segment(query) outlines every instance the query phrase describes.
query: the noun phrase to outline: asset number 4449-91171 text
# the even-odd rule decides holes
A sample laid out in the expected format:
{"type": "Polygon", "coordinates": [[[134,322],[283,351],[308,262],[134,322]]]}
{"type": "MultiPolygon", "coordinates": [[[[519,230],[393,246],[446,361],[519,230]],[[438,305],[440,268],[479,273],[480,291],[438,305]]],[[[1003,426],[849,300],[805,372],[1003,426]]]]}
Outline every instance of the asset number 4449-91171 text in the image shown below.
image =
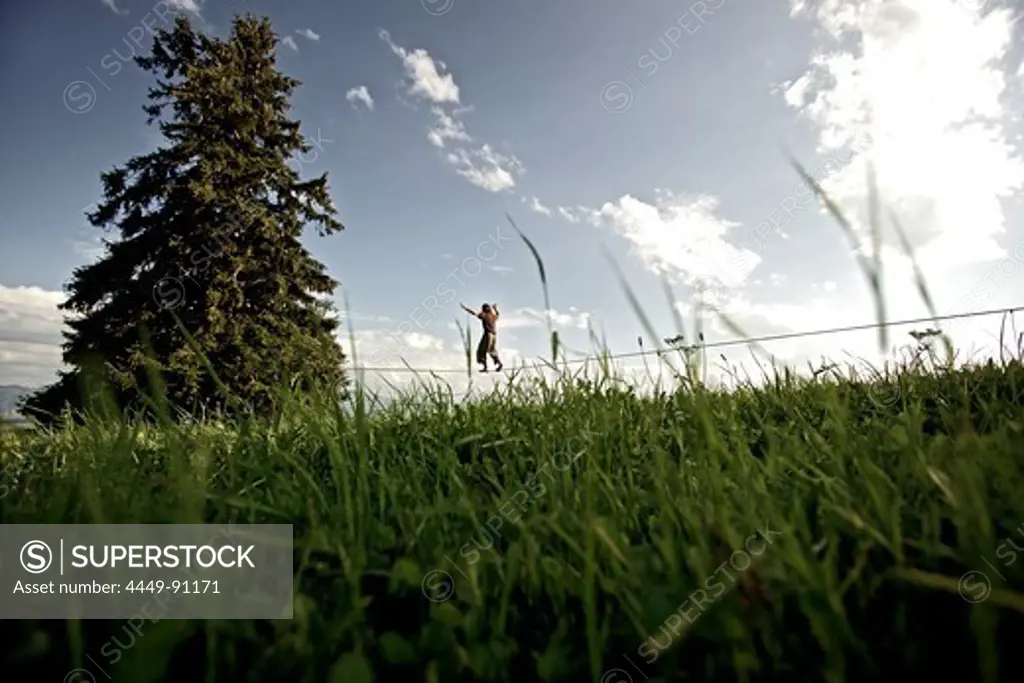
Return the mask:
{"type": "Polygon", "coordinates": [[[158,580],[145,582],[146,581],[130,581],[126,586],[125,590],[129,592],[188,594],[220,594],[217,580],[167,581],[158,580]]]}

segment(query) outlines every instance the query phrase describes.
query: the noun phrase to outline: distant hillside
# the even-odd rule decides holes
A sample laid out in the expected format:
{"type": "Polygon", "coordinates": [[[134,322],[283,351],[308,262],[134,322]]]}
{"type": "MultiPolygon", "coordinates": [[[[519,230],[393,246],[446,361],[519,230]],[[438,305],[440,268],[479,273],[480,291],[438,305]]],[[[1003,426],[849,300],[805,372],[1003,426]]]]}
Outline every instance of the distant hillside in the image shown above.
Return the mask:
{"type": "Polygon", "coordinates": [[[24,396],[31,393],[36,390],[31,388],[17,385],[0,385],[0,416],[4,416],[14,414],[16,406],[20,399],[24,396]]]}

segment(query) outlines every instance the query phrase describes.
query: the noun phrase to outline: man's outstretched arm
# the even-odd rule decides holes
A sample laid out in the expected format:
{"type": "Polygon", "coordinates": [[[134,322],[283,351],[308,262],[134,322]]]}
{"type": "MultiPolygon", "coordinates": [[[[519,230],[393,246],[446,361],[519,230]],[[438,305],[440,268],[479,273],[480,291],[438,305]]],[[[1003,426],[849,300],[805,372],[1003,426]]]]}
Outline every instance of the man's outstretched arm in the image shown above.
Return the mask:
{"type": "Polygon", "coordinates": [[[479,317],[479,313],[468,307],[464,304],[460,302],[460,305],[466,312],[475,317],[479,317]]]}

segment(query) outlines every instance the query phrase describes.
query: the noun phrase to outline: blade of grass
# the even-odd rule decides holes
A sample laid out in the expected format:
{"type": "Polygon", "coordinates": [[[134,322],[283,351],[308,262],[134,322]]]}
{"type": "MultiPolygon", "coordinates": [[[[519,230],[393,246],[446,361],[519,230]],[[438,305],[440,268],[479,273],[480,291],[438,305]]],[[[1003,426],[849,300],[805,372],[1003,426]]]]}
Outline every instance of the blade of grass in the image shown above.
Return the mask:
{"type": "Polygon", "coordinates": [[[558,336],[551,323],[551,308],[546,273],[543,261],[537,249],[533,244],[517,226],[510,214],[506,213],[507,219],[513,228],[524,242],[531,252],[537,265],[542,285],[545,307],[545,312],[551,344],[552,362],[557,364],[558,352],[558,336]]]}
{"type": "Polygon", "coordinates": [[[602,252],[612,267],[621,287],[626,295],[631,307],[647,333],[655,342],[657,356],[665,361],[676,376],[680,375],[664,352],[665,350],[661,342],[661,338],[655,330],[644,310],[614,258],[606,247],[602,247],[602,252]]]}
{"type": "Polygon", "coordinates": [[[880,348],[884,351],[888,345],[887,334],[885,301],[884,297],[883,270],[881,255],[881,235],[880,200],[874,167],[870,159],[866,166],[869,213],[869,222],[872,247],[873,269],[873,277],[872,288],[880,294],[876,300],[880,325],[878,329],[880,348]]]}
{"type": "Polygon", "coordinates": [[[790,163],[804,181],[819,198],[843,231],[851,245],[857,263],[868,282],[875,302],[876,316],[880,324],[879,341],[881,353],[885,353],[888,345],[885,321],[884,299],[879,276],[874,267],[865,257],[859,240],[852,225],[839,207],[797,160],[787,153],[787,157],[790,163]]]}
{"type": "MultiPolygon", "coordinates": [[[[917,259],[913,248],[899,220],[894,211],[890,211],[890,219],[900,241],[901,249],[911,262],[913,270],[916,288],[929,313],[936,328],[942,329],[938,319],[938,313],[926,282],[925,277],[917,259]]],[[[941,336],[948,363],[953,363],[954,353],[952,342],[948,335],[944,333],[941,336]]]]}

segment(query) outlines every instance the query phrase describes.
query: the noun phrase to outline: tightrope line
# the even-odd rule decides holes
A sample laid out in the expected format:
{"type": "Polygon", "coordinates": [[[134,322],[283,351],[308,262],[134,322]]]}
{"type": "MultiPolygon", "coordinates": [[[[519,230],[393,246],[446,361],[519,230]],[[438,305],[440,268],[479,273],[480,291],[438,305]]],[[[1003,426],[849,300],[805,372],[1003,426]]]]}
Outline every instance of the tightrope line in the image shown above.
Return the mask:
{"type": "MultiPolygon", "coordinates": [[[[799,332],[783,333],[752,338],[704,342],[693,345],[695,349],[719,348],[747,344],[752,344],[857,331],[864,331],[883,327],[882,323],[875,322],[855,325],[799,332]]],[[[883,323],[885,327],[893,327],[999,314],[1008,314],[1024,311],[1024,304],[1013,308],[996,309],[938,316],[930,316],[883,323]]],[[[643,351],[588,356],[584,358],[560,360],[556,367],[590,362],[649,356],[658,356],[678,350],[679,346],[643,351]]],[[[376,372],[409,372],[429,374],[454,373],[463,374],[467,372],[466,368],[415,368],[407,366],[391,367],[357,366],[352,367],[353,371],[376,372]]],[[[537,359],[536,363],[552,369],[550,360],[537,359]]],[[[510,366],[509,370],[518,370],[524,366],[510,366]]]]}

